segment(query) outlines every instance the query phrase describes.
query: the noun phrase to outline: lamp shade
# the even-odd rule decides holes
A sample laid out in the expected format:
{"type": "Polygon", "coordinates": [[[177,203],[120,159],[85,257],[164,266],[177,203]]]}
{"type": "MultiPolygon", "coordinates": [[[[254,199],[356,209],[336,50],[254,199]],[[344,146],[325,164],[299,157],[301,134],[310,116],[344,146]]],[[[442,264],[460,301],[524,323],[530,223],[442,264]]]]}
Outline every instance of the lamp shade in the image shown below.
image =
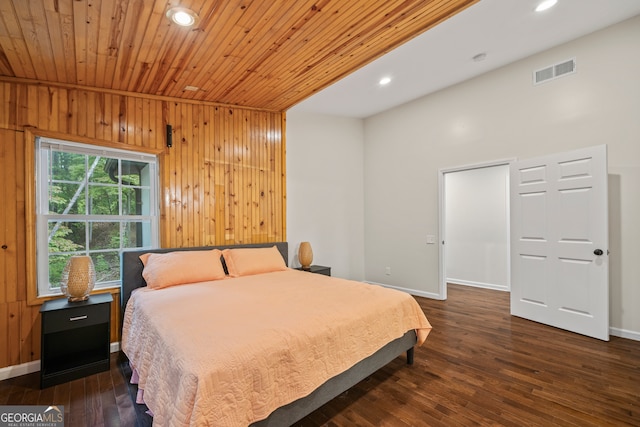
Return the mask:
{"type": "Polygon", "coordinates": [[[67,296],[70,302],[83,301],[87,299],[95,284],[96,279],[96,275],[93,263],[91,257],[87,256],[72,256],[69,259],[63,271],[61,280],[62,284],[61,287],[63,294],[67,296]]]}
{"type": "Polygon", "coordinates": [[[298,256],[302,269],[309,270],[311,264],[313,260],[313,254],[311,246],[309,242],[301,242],[299,248],[298,256]]]}

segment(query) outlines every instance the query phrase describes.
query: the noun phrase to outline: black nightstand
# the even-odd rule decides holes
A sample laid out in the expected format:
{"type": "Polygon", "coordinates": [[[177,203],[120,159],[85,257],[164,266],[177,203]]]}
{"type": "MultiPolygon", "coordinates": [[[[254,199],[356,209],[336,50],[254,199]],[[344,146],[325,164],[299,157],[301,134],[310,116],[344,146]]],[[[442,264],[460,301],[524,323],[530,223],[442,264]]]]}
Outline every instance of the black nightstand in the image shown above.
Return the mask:
{"type": "Polygon", "coordinates": [[[42,329],[41,348],[41,368],[40,373],[41,389],[100,372],[110,370],[110,335],[111,303],[113,299],[110,293],[91,295],[87,301],[69,303],[66,299],[51,300],[44,303],[40,308],[42,329]]]}
{"type": "Polygon", "coordinates": [[[316,265],[311,265],[309,270],[303,270],[301,266],[295,269],[299,270],[304,271],[309,271],[309,272],[331,276],[331,267],[316,265]]]}

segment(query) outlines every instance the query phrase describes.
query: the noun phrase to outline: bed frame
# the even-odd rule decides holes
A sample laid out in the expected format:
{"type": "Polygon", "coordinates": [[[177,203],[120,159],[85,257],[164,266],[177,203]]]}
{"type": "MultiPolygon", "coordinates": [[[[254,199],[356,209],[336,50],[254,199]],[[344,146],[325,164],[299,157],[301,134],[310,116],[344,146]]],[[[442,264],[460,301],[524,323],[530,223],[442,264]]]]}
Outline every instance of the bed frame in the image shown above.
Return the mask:
{"type": "MultiPolygon", "coordinates": [[[[328,380],[309,395],[277,409],[267,418],[251,425],[255,427],[291,425],[317,409],[389,363],[397,357],[406,352],[407,364],[413,364],[414,346],[417,340],[415,331],[409,331],[403,336],[389,343],[372,355],[362,360],[346,371],[328,380]]],[[[126,306],[133,290],[147,285],[142,276],[143,265],[139,257],[143,253],[164,253],[173,251],[222,249],[233,248],[259,248],[276,246],[288,266],[288,242],[277,242],[276,243],[248,244],[183,248],[168,248],[137,251],[123,251],[121,260],[122,269],[121,274],[121,313],[123,319],[126,306]]]]}

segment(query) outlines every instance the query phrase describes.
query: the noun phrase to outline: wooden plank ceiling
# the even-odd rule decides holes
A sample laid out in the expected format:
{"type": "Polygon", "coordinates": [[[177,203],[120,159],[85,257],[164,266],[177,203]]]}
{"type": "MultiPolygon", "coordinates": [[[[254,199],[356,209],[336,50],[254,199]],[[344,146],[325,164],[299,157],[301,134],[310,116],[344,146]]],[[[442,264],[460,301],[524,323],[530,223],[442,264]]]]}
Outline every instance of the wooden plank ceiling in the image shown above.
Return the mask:
{"type": "Polygon", "coordinates": [[[283,111],[479,0],[182,0],[0,0],[0,75],[9,77],[206,101],[278,111],[283,111]],[[199,15],[198,25],[188,30],[167,20],[166,11],[173,6],[185,6],[199,15]],[[184,90],[188,86],[198,87],[196,91],[184,90]]]}

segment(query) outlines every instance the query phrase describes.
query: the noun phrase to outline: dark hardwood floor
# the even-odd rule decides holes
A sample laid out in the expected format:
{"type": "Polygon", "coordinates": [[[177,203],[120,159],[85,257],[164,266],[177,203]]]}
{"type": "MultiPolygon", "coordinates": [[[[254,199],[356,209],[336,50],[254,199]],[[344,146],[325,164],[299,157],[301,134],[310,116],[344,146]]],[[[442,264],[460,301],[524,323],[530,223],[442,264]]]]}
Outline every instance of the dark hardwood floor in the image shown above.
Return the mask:
{"type": "MultiPolygon", "coordinates": [[[[417,298],[434,328],[424,346],[416,349],[414,366],[407,366],[402,356],[367,379],[300,421],[295,426],[453,426],[457,425],[552,426],[603,426],[640,425],[640,342],[613,337],[608,343],[509,316],[509,293],[450,285],[447,302],[417,298]]],[[[39,391],[37,373],[0,382],[0,404],[65,404],[65,418],[69,426],[135,426],[136,413],[114,353],[110,371],[39,391]]]]}

